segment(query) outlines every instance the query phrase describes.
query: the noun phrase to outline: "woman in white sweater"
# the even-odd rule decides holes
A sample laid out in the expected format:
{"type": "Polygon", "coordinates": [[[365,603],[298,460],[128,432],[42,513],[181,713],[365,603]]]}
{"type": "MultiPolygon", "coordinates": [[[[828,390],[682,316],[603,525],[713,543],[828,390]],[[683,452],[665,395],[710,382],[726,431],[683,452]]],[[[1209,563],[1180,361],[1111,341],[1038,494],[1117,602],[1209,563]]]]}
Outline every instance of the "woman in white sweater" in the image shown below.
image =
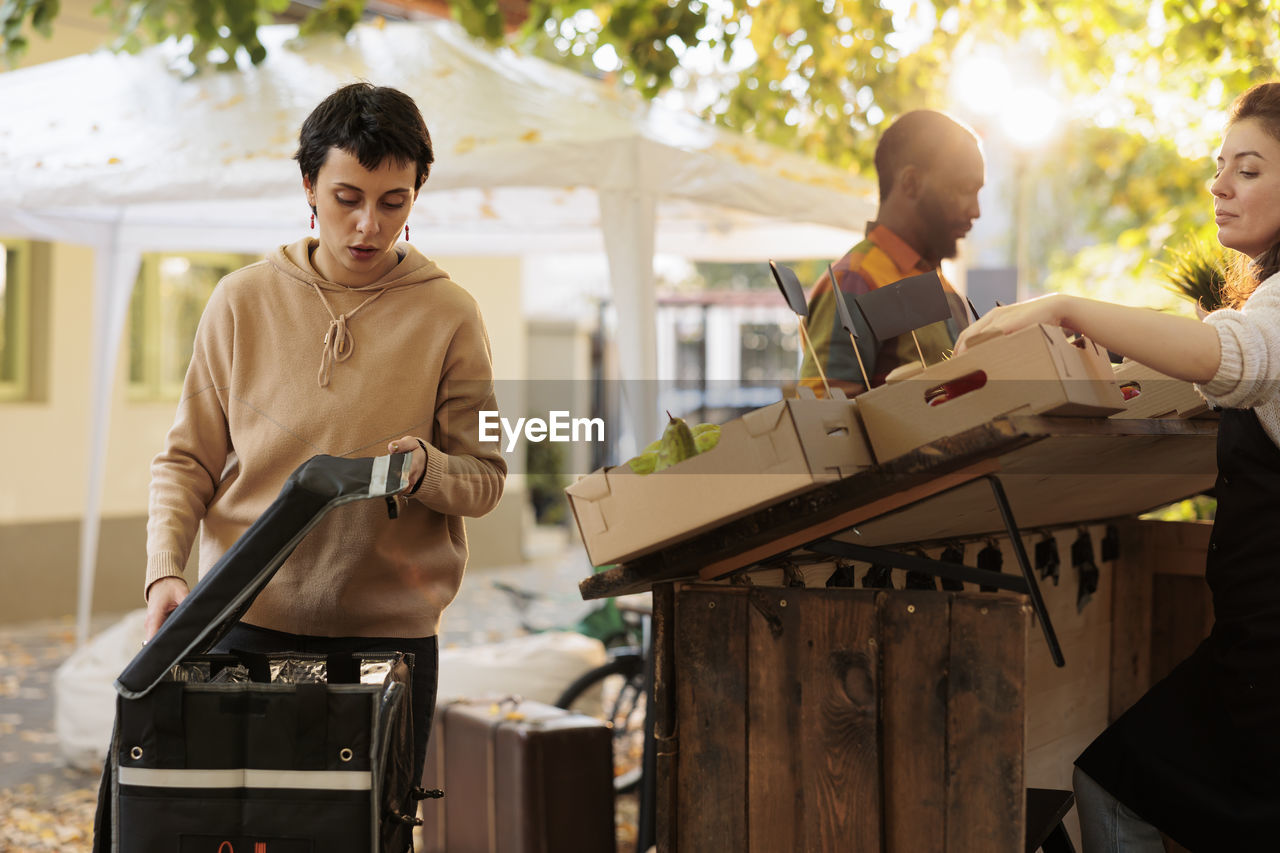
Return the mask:
{"type": "Polygon", "coordinates": [[[1203,321],[1057,294],[993,310],[959,337],[958,353],[976,336],[993,331],[1009,333],[1038,322],[1079,331],[1100,344],[1173,377],[1194,382],[1209,402],[1222,409],[1218,440],[1217,513],[1205,570],[1213,594],[1215,626],[1199,648],[1105,731],[1076,761],[1075,785],[1085,853],[1122,850],[1163,853],[1162,833],[1193,851],[1276,849],[1280,814],[1280,362],[1280,82],[1254,86],[1234,103],[1211,187],[1220,243],[1241,255],[1228,289],[1230,307],[1210,313],[1203,321]]]}

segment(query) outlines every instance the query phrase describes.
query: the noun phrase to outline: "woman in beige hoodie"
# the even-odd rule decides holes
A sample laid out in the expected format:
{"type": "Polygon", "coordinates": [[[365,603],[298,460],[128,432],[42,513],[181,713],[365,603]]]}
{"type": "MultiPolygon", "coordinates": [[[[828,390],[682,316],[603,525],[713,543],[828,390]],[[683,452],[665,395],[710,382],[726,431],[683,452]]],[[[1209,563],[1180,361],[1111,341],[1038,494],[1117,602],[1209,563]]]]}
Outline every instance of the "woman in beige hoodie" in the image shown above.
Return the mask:
{"type": "Polygon", "coordinates": [[[182,574],[199,529],[199,570],[202,576],[273,501],[290,472],[315,454],[355,457],[410,452],[412,495],[393,522],[380,501],[355,502],[332,512],[303,540],[220,647],[259,651],[404,651],[414,653],[415,766],[421,769],[435,696],[438,622],[459,587],[468,552],[463,516],[481,516],[496,507],[507,470],[496,443],[479,443],[479,412],[496,410],[488,336],[474,299],[410,244],[399,239],[434,157],[428,131],[413,100],[398,90],[361,83],[343,87],[324,100],[303,123],[297,155],[316,234],[275,250],[264,260],[228,275],[215,289],[201,320],[175,421],[152,467],[146,571],[147,637],[152,636],[189,590],[182,574]]]}

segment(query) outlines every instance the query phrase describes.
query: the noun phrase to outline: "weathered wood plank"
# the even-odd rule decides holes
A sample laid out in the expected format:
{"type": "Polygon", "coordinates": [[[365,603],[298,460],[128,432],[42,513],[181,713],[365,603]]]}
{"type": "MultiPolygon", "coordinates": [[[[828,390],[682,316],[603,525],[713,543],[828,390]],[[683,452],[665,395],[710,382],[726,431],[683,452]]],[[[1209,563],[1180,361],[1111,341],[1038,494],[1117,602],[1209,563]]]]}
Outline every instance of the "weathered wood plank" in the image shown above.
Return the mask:
{"type": "Polygon", "coordinates": [[[875,593],[857,590],[809,590],[814,602],[812,617],[799,621],[797,646],[802,652],[796,670],[802,688],[800,700],[801,757],[805,839],[802,849],[808,851],[854,850],[879,851],[883,832],[878,731],[879,697],[875,593]]]}
{"type": "Polygon", "coordinates": [[[676,849],[682,853],[740,853],[747,848],[748,828],[744,788],[747,775],[746,724],[747,691],[746,620],[747,597],[745,588],[721,587],[710,589],[694,587],[682,590],[675,600],[676,638],[681,657],[676,682],[677,712],[676,730],[680,739],[677,757],[677,794],[681,818],[676,828],[676,849]]]}
{"type": "Polygon", "coordinates": [[[1109,718],[1115,720],[1198,644],[1211,626],[1211,596],[1203,581],[1204,563],[1212,525],[1202,523],[1146,521],[1120,522],[1121,555],[1116,564],[1113,593],[1113,615],[1109,718]]]}
{"type": "Polygon", "coordinates": [[[1100,435],[1123,436],[1137,435],[1158,436],[1166,435],[1185,436],[1205,436],[1216,437],[1218,425],[1216,419],[1185,419],[1163,418],[1141,419],[1093,418],[1038,415],[1009,415],[1004,418],[1015,430],[1028,434],[1063,436],[1093,436],[1100,435]]]}
{"type": "Polygon", "coordinates": [[[903,591],[890,594],[880,593],[877,603],[880,628],[885,851],[889,853],[911,853],[915,851],[941,851],[945,849],[947,802],[946,790],[947,774],[946,760],[950,595],[927,591],[903,591]]]}
{"type": "Polygon", "coordinates": [[[748,849],[752,853],[772,853],[802,849],[803,840],[804,806],[801,781],[800,745],[805,733],[800,724],[802,684],[799,678],[799,662],[808,651],[799,647],[801,624],[815,618],[821,619],[821,603],[801,589],[751,587],[748,593],[747,623],[748,627],[747,785],[746,790],[749,828],[748,849]]]}
{"type": "MultiPolygon", "coordinates": [[[[1130,516],[1187,496],[1200,493],[1214,481],[1211,474],[1180,471],[1176,476],[1158,473],[1105,477],[1085,469],[1075,474],[1026,471],[1000,473],[1000,478],[1017,521],[1024,530],[1076,526],[1101,520],[1130,516]]],[[[855,541],[870,546],[916,545],[977,536],[1000,536],[1006,529],[987,483],[971,483],[918,504],[857,525],[861,535],[855,541]]],[[[1199,442],[1205,446],[1200,458],[1212,456],[1212,444],[1206,439],[1199,442]]],[[[1176,467],[1176,454],[1163,464],[1176,467]]],[[[1041,444],[1050,446],[1056,439],[1045,439],[1041,444]]],[[[1000,457],[1002,466],[1011,460],[1000,457]]]]}
{"type": "MultiPolygon", "coordinates": [[[[1083,729],[1096,734],[1106,727],[1109,702],[1107,690],[1110,654],[1110,637],[1105,633],[1089,634],[1075,632],[1065,637],[1064,654],[1070,649],[1067,668],[1057,671],[1056,679],[1051,672],[1048,678],[1034,680],[1028,675],[1025,694],[1027,707],[1026,735],[1028,752],[1042,745],[1059,739],[1074,730],[1083,729]]],[[[1040,780],[1029,783],[1029,787],[1063,787],[1062,782],[1069,781],[1069,771],[1065,778],[1053,784],[1040,780]]],[[[1069,767],[1076,755],[1063,756],[1063,767],[1069,767]]],[[[1028,662],[1028,670],[1036,657],[1036,651],[1030,651],[1028,662]]]]}
{"type": "Polygon", "coordinates": [[[1133,521],[1117,524],[1120,541],[1120,556],[1114,565],[1112,592],[1112,647],[1109,686],[1109,721],[1114,721],[1146,692],[1150,684],[1150,656],[1153,534],[1146,523],[1133,521]]]}
{"type": "Polygon", "coordinates": [[[660,853],[675,853],[677,841],[676,832],[679,816],[678,775],[678,733],[676,727],[676,708],[677,659],[675,640],[675,591],[672,583],[664,583],[653,586],[652,603],[651,643],[654,660],[653,701],[655,754],[654,841],[660,853]]]}
{"type": "MultiPolygon", "coordinates": [[[[651,554],[644,555],[584,579],[579,586],[583,598],[590,599],[646,590],[655,582],[692,577],[707,564],[752,549],[768,549],[769,544],[863,507],[987,459],[999,457],[1003,470],[1029,464],[1037,458],[1059,465],[1068,447],[1089,445],[1089,437],[1108,439],[1118,453],[1154,473],[1167,475],[1169,466],[1153,468],[1147,454],[1130,454],[1123,448],[1152,446],[1176,456],[1173,470],[1184,471],[1189,457],[1212,461],[1212,440],[1218,425],[1212,420],[1054,418],[1018,416],[998,419],[926,446],[893,460],[753,512],[651,554]],[[1018,449],[1048,439],[1044,448],[1019,456],[1018,449]]],[[[1090,519],[1028,519],[1018,518],[1026,526],[1049,526],[1055,523],[1082,523],[1090,519]]],[[[1091,519],[1109,518],[1149,508],[1129,506],[1125,509],[1095,513],[1091,519]]],[[[905,538],[878,538],[877,543],[932,540],[916,531],[905,538]]],[[[1167,487],[1152,490],[1157,502],[1175,499],[1167,487]]],[[[1098,496],[1098,484],[1092,476],[1084,490],[1098,496]]],[[[1192,482],[1186,494],[1204,487],[1192,482]]]]}
{"type": "Polygon", "coordinates": [[[1025,814],[1023,761],[1024,757],[1024,700],[1025,656],[1030,607],[1016,599],[980,594],[956,594],[952,600],[950,666],[948,689],[948,742],[947,853],[1018,853],[1022,850],[1025,814]]]}
{"type": "Polygon", "coordinates": [[[654,582],[692,578],[706,564],[749,549],[761,547],[882,498],[887,498],[1044,437],[1019,432],[1001,418],[941,440],[886,463],[776,503],[659,550],[597,573],[578,582],[581,596],[588,600],[648,590],[654,582]]]}
{"type": "Polygon", "coordinates": [[[1150,666],[1150,679],[1152,684],[1162,679],[1191,654],[1209,634],[1214,622],[1212,594],[1202,575],[1195,577],[1157,572],[1152,579],[1152,620],[1150,666]]]}
{"type": "Polygon", "coordinates": [[[787,550],[801,547],[822,537],[838,534],[865,521],[902,508],[981,477],[998,472],[1000,464],[994,459],[988,459],[959,471],[938,477],[819,523],[808,525],[803,530],[773,539],[755,548],[709,563],[699,570],[699,577],[706,579],[717,578],[787,550]]]}

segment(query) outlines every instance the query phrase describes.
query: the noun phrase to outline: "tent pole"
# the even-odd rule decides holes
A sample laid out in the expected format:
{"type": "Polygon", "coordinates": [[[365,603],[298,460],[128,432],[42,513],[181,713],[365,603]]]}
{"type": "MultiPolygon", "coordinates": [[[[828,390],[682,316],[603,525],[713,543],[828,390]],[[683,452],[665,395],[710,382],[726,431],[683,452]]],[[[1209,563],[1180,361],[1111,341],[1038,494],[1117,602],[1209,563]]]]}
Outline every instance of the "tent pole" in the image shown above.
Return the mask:
{"type": "Polygon", "coordinates": [[[619,433],[625,443],[628,434],[635,446],[622,452],[635,450],[658,437],[659,409],[657,373],[656,292],[653,264],[656,222],[656,199],[653,194],[634,189],[602,190],[599,194],[601,221],[609,267],[612,293],[617,315],[617,347],[624,402],[631,418],[619,433]]]}
{"type": "Polygon", "coordinates": [[[116,366],[133,286],[140,264],[140,254],[135,250],[124,250],[121,245],[122,225],[118,219],[109,228],[107,239],[96,246],[95,259],[93,346],[91,352],[91,407],[88,419],[86,470],[86,489],[79,547],[79,574],[76,631],[77,648],[88,640],[100,530],[111,407],[116,366]]]}

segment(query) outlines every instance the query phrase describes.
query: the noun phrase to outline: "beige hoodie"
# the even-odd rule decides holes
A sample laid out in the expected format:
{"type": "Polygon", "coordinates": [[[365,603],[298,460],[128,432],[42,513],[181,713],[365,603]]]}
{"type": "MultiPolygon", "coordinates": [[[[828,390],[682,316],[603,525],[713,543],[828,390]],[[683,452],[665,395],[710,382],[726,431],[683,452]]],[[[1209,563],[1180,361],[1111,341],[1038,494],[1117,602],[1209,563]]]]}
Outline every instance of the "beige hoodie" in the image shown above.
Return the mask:
{"type": "Polygon", "coordinates": [[[496,444],[478,442],[479,411],[496,409],[488,337],[474,299],[411,245],[384,279],[355,291],[322,279],[309,260],[315,241],[306,239],[274,251],[268,259],[230,274],[217,285],[200,323],[177,414],[163,450],[153,462],[148,529],[146,585],[162,577],[180,575],[200,526],[199,567],[202,576],[274,500],[289,473],[315,454],[355,457],[385,455],[388,442],[410,434],[428,443],[427,472],[421,489],[396,521],[389,520],[383,501],[357,502],[333,511],[307,536],[246,614],[247,623],[289,633],[329,636],[421,637],[436,634],[440,613],[457,593],[468,553],[462,516],[481,516],[496,507],[507,469],[496,444]]]}

